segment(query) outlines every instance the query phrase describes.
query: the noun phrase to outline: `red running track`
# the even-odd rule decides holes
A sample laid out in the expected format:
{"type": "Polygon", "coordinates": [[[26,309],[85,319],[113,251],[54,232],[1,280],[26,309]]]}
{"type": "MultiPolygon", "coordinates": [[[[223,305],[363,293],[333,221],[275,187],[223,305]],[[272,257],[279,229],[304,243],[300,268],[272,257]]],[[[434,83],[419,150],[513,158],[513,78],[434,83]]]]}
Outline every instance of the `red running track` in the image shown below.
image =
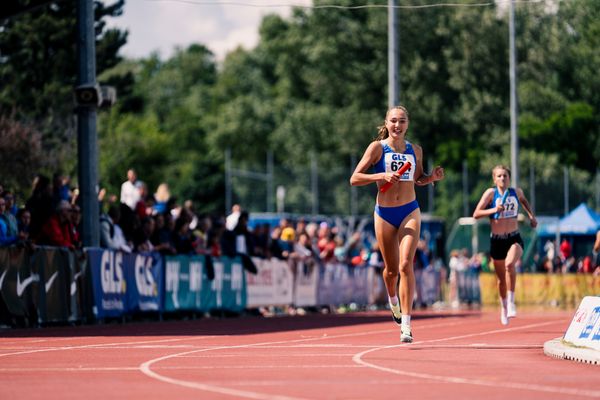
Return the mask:
{"type": "Polygon", "coordinates": [[[0,331],[0,399],[173,399],[378,399],[561,399],[600,398],[600,371],[597,366],[556,359],[543,355],[543,342],[563,335],[573,315],[571,311],[523,311],[507,326],[500,325],[497,310],[486,312],[420,312],[413,316],[414,344],[400,344],[398,329],[387,312],[264,318],[259,317],[103,325],[0,331]]]}

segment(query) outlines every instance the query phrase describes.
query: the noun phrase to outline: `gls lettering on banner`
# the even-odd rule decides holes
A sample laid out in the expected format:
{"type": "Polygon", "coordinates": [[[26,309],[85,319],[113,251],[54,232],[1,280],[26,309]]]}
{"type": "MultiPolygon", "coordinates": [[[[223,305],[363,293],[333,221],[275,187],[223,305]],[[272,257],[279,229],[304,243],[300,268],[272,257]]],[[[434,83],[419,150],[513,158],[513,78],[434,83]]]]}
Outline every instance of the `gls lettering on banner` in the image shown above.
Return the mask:
{"type": "Polygon", "coordinates": [[[143,296],[155,296],[157,293],[157,286],[154,280],[154,277],[152,273],[153,260],[152,257],[138,255],[135,260],[135,274],[136,284],[139,294],[143,296]]]}
{"type": "Polygon", "coordinates": [[[104,293],[110,293],[114,294],[125,293],[126,289],[126,285],[124,277],[122,265],[123,265],[123,256],[121,252],[103,251],[101,259],[101,285],[104,293]]]}

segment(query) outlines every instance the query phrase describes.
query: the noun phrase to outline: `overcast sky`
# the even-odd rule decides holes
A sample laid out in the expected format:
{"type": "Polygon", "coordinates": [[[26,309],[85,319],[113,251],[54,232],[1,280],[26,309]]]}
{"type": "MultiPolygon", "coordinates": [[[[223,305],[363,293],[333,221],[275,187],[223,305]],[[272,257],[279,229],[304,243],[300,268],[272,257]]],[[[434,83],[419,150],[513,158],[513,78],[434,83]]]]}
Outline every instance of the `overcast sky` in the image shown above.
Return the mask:
{"type": "Polygon", "coordinates": [[[163,59],[170,57],[176,46],[184,48],[193,43],[202,43],[211,50],[219,61],[223,60],[226,54],[240,45],[250,50],[258,43],[258,30],[262,16],[273,13],[289,17],[291,10],[290,5],[310,5],[312,0],[142,0],[126,0],[123,16],[109,20],[109,24],[129,31],[128,42],[120,51],[125,57],[136,58],[149,56],[152,51],[158,51],[163,59]]]}

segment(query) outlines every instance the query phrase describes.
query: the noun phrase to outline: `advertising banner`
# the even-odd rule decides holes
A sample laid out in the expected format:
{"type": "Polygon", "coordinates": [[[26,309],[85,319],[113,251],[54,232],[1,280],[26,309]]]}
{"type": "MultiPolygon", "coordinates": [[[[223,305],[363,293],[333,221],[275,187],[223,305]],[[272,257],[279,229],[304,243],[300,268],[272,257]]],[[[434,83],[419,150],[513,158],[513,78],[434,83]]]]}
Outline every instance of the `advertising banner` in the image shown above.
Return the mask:
{"type": "Polygon", "coordinates": [[[202,303],[205,308],[209,310],[226,310],[236,312],[241,312],[246,306],[247,302],[246,277],[240,257],[231,258],[225,257],[213,258],[214,278],[208,286],[208,290],[201,291],[202,297],[202,303]]]}
{"type": "Polygon", "coordinates": [[[2,315],[2,320],[10,320],[12,316],[30,318],[35,320],[36,317],[31,286],[32,283],[39,281],[39,276],[31,271],[29,255],[23,248],[8,247],[6,248],[0,248],[0,292],[4,306],[0,308],[9,315],[2,315]]]}
{"type": "Polygon", "coordinates": [[[127,300],[127,286],[124,265],[124,253],[105,249],[94,249],[92,248],[87,250],[89,267],[92,283],[94,302],[94,313],[97,318],[113,317],[117,317],[121,316],[129,310],[127,300]]]}
{"type": "Polygon", "coordinates": [[[31,260],[31,270],[40,277],[39,282],[32,283],[32,289],[34,293],[33,299],[38,311],[38,321],[41,323],[52,322],[67,322],[69,319],[70,294],[68,289],[70,281],[70,277],[69,258],[67,250],[54,247],[44,247],[36,250],[31,260]]]}
{"type": "Polygon", "coordinates": [[[125,271],[127,302],[130,311],[161,311],[162,301],[163,275],[163,269],[162,256],[158,253],[133,253],[123,255],[123,267],[125,271]]]}
{"type": "Polygon", "coordinates": [[[165,311],[175,311],[179,310],[198,311],[205,311],[205,307],[202,306],[202,298],[201,294],[202,288],[208,287],[205,271],[205,257],[201,256],[167,256],[165,259],[165,290],[164,307],[165,311]]]}
{"type": "Polygon", "coordinates": [[[292,304],[293,299],[294,279],[291,267],[287,260],[281,260],[276,258],[266,259],[254,258],[252,259],[257,269],[257,273],[253,274],[249,272],[245,273],[247,292],[247,308],[253,308],[271,305],[287,305],[292,304]]]}

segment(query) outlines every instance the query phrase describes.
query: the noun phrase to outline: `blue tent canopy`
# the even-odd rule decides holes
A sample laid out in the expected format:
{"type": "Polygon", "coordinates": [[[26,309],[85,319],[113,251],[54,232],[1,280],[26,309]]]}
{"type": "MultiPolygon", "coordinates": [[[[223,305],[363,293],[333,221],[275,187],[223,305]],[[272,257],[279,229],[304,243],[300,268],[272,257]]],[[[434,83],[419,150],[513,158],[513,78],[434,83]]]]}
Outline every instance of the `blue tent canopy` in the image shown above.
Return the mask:
{"type": "MultiPolygon", "coordinates": [[[[600,228],[600,215],[595,212],[584,203],[582,203],[567,215],[559,220],[558,225],[560,231],[560,235],[595,235],[600,228]]],[[[542,224],[539,225],[537,230],[539,236],[552,236],[556,234],[557,228],[556,221],[552,223],[542,224]]]]}

